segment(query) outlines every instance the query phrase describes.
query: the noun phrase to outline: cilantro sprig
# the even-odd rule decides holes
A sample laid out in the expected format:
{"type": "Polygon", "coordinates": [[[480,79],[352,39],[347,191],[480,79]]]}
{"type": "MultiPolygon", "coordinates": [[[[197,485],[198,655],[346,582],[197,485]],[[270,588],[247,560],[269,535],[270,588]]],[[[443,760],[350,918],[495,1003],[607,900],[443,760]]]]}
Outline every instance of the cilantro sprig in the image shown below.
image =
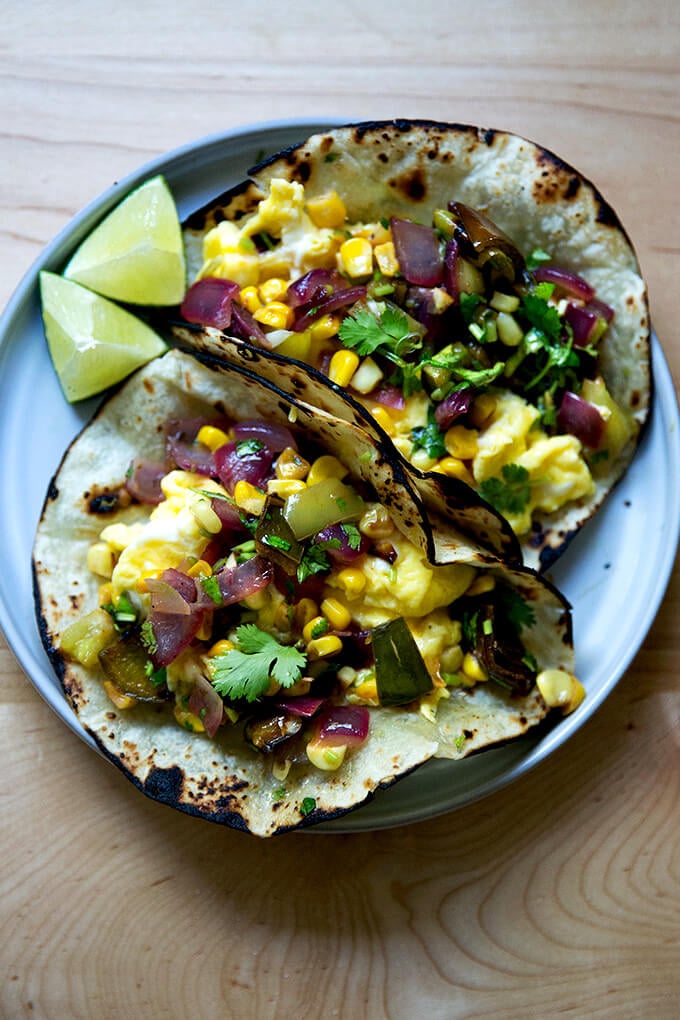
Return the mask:
{"type": "Polygon", "coordinates": [[[480,495],[500,512],[516,515],[521,514],[525,509],[530,499],[530,478],[528,470],[520,465],[512,463],[503,465],[500,477],[494,477],[484,480],[480,486],[480,495]]]}
{"type": "Polygon", "coordinates": [[[211,668],[213,685],[219,694],[232,700],[244,699],[251,703],[265,694],[273,677],[284,689],[292,686],[302,675],[302,670],[306,664],[306,655],[291,646],[282,645],[271,635],[261,630],[254,624],[243,624],[236,629],[237,647],[213,658],[211,668]]]}
{"type": "Polygon", "coordinates": [[[424,331],[398,307],[387,304],[377,315],[367,308],[360,308],[343,320],[339,332],[340,339],[345,346],[352,348],[362,357],[370,355],[377,352],[397,362],[422,347],[423,335],[424,331]]]}

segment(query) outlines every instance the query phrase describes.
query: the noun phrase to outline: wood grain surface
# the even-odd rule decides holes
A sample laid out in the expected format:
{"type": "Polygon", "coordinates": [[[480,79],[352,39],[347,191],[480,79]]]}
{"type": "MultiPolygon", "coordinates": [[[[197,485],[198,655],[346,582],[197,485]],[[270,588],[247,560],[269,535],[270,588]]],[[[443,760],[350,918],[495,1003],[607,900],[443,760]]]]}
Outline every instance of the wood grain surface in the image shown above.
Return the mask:
{"type": "MultiPolygon", "coordinates": [[[[0,1014],[2,1018],[356,1018],[676,1018],[680,1013],[680,575],[676,568],[660,612],[641,650],[612,695],[566,745],[512,786],[452,814],[408,827],[358,835],[322,836],[299,834],[263,842],[195,820],[146,800],[75,737],[46,706],[0,638],[1,787],[0,1014]]],[[[520,132],[554,150],[591,177],[618,211],[637,249],[649,286],[652,316],[677,384],[680,371],[678,280],[680,276],[680,13],[675,0],[603,2],[584,0],[549,6],[536,0],[453,2],[264,5],[228,3],[192,14],[187,4],[0,3],[0,302],[4,304],[42,248],[76,212],[111,184],[157,154],[216,131],[271,119],[421,117],[481,124],[520,132]]]]}

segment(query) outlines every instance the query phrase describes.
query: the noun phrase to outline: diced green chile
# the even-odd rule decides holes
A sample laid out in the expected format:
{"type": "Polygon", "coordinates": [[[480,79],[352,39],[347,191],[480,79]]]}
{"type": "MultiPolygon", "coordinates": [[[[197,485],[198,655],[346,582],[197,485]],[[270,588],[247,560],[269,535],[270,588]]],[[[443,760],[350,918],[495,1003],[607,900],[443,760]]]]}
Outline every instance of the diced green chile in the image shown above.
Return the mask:
{"type": "Polygon", "coordinates": [[[365,503],[352,487],[347,485],[337,478],[327,478],[288,497],[285,507],[284,516],[296,539],[300,540],[316,534],[329,525],[359,518],[364,510],[365,503]]]}
{"type": "Polygon", "coordinates": [[[487,602],[480,606],[476,616],[476,654],[492,680],[520,695],[527,695],[535,683],[535,673],[526,662],[527,654],[516,629],[503,613],[498,611],[494,602],[487,602]]]}
{"type": "Polygon", "coordinates": [[[294,575],[303,555],[303,545],[297,539],[284,515],[285,501],[276,495],[269,495],[257,525],[254,538],[255,548],[258,553],[281,567],[289,575],[294,575]]]}
{"type": "Polygon", "coordinates": [[[414,639],[403,618],[399,618],[373,629],[372,642],[374,654],[377,692],[380,704],[386,706],[395,706],[407,704],[433,689],[433,682],[414,639]]]}
{"type": "Polygon", "coordinates": [[[136,634],[127,634],[103,649],[99,656],[100,665],[105,675],[120,692],[143,702],[156,702],[164,700],[164,690],[155,684],[150,673],[150,662],[149,655],[136,634]]]}

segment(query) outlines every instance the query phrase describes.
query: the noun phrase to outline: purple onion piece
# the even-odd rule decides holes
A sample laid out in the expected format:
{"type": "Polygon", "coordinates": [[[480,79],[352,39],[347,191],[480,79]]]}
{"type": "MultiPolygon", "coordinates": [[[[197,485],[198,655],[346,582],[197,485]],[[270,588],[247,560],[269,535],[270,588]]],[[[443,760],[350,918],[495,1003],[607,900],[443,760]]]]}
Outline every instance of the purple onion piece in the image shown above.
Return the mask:
{"type": "Polygon", "coordinates": [[[370,715],[366,706],[348,705],[330,706],[323,710],[317,719],[316,736],[317,740],[328,746],[336,746],[341,745],[358,746],[364,742],[368,736],[370,715]]]}
{"type": "Polygon", "coordinates": [[[556,427],[562,432],[573,434],[587,447],[591,449],[599,449],[604,436],[605,424],[603,417],[595,406],[574,393],[567,390],[564,394],[557,413],[556,427]]]}
{"type": "Polygon", "coordinates": [[[232,317],[232,302],[239,292],[239,284],[229,280],[215,277],[206,277],[193,284],[187,291],[180,308],[180,313],[185,320],[192,323],[224,330],[229,327],[232,317]]]}
{"type": "Polygon", "coordinates": [[[315,542],[333,542],[333,546],[329,546],[324,550],[332,561],[337,563],[346,564],[353,562],[367,551],[371,542],[362,534],[358,548],[354,549],[350,543],[350,539],[341,524],[333,524],[322,529],[315,538],[315,542]],[[339,546],[333,547],[339,542],[339,546]]]}
{"type": "Polygon", "coordinates": [[[206,424],[216,424],[205,419],[179,419],[169,421],[166,426],[166,452],[170,461],[177,465],[181,470],[190,471],[211,477],[215,476],[212,452],[207,448],[195,442],[196,437],[202,426],[206,424]]]}
{"type": "Polygon", "coordinates": [[[291,329],[296,332],[302,332],[321,316],[355,303],[366,296],[366,286],[358,286],[336,291],[316,302],[302,306],[297,309],[298,315],[291,329]]]}
{"type": "Polygon", "coordinates": [[[257,487],[262,487],[270,473],[274,457],[273,452],[263,446],[256,450],[244,449],[241,444],[233,441],[218,448],[213,455],[215,473],[227,490],[232,493],[237,482],[243,480],[257,487]]]}
{"type": "Polygon", "coordinates": [[[331,271],[324,269],[318,268],[309,271],[301,277],[289,284],[286,293],[286,304],[295,309],[319,300],[333,292],[335,288],[331,271]]]}
{"type": "Polygon", "coordinates": [[[437,425],[443,431],[447,430],[457,418],[461,417],[469,411],[473,400],[473,392],[471,388],[467,387],[461,389],[455,390],[440,403],[436,407],[434,412],[437,425]]]}
{"type": "Polygon", "coordinates": [[[433,287],[441,284],[444,276],[444,264],[437,236],[433,228],[406,220],[392,217],[390,223],[393,242],[401,273],[408,282],[420,286],[433,287]]]}
{"type": "Polygon", "coordinates": [[[271,562],[260,556],[256,556],[251,559],[232,567],[225,566],[215,574],[225,606],[241,601],[246,598],[265,588],[273,578],[273,568],[271,562]]]}
{"type": "Polygon", "coordinates": [[[236,424],[233,428],[234,439],[240,442],[254,439],[262,442],[265,447],[275,453],[279,453],[289,447],[297,449],[296,443],[291,431],[287,427],[280,425],[260,420],[253,421],[243,421],[236,424]]]}
{"type": "Polygon", "coordinates": [[[203,675],[198,674],[188,701],[188,710],[202,721],[205,731],[209,737],[214,737],[222,721],[224,712],[224,705],[220,696],[214,687],[203,675]]]}
{"type": "Polygon", "coordinates": [[[588,282],[577,274],[561,267],[553,266],[541,266],[533,272],[535,281],[551,283],[567,293],[582,300],[587,302],[593,299],[595,295],[595,290],[588,282]]]}
{"type": "Polygon", "coordinates": [[[150,505],[157,505],[164,499],[160,484],[161,480],[167,472],[166,464],[159,462],[145,460],[141,458],[134,458],[127,473],[125,487],[129,494],[140,503],[150,505]]]}
{"type": "Polygon", "coordinates": [[[304,718],[311,718],[319,709],[324,703],[326,699],[307,695],[294,696],[296,697],[281,698],[277,699],[274,703],[277,709],[281,709],[304,718]]]}
{"type": "Polygon", "coordinates": [[[264,332],[248,310],[235,301],[232,307],[231,333],[237,337],[260,347],[271,350],[271,346],[264,332]]]}

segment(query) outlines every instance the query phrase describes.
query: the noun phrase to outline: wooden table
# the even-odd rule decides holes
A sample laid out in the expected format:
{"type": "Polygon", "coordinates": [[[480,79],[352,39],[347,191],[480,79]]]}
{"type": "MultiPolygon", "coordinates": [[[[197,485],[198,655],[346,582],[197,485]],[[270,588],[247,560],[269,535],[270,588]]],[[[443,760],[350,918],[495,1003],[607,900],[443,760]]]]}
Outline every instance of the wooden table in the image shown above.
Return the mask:
{"type": "MultiPolygon", "coordinates": [[[[3,871],[0,913],[0,1013],[3,1018],[366,1017],[416,1018],[677,1017],[680,992],[680,577],[676,571],[648,639],[613,694],[565,747],[510,787],[454,814],[414,826],[368,834],[257,840],[182,816],[145,799],[71,733],[41,700],[0,640],[3,871]]],[[[594,179],[627,225],[648,280],[654,322],[677,382],[680,371],[679,307],[680,17],[675,0],[654,0],[644,5],[585,0],[547,7],[538,0],[460,4],[345,3],[342,11],[306,0],[293,5],[222,5],[191,14],[169,4],[67,2],[60,5],[2,4],[0,66],[4,118],[0,146],[0,298],[4,303],[42,247],[78,210],[116,180],[157,154],[217,130],[274,118],[341,116],[348,120],[408,116],[468,122],[516,130],[555,150],[594,179]]]]}

